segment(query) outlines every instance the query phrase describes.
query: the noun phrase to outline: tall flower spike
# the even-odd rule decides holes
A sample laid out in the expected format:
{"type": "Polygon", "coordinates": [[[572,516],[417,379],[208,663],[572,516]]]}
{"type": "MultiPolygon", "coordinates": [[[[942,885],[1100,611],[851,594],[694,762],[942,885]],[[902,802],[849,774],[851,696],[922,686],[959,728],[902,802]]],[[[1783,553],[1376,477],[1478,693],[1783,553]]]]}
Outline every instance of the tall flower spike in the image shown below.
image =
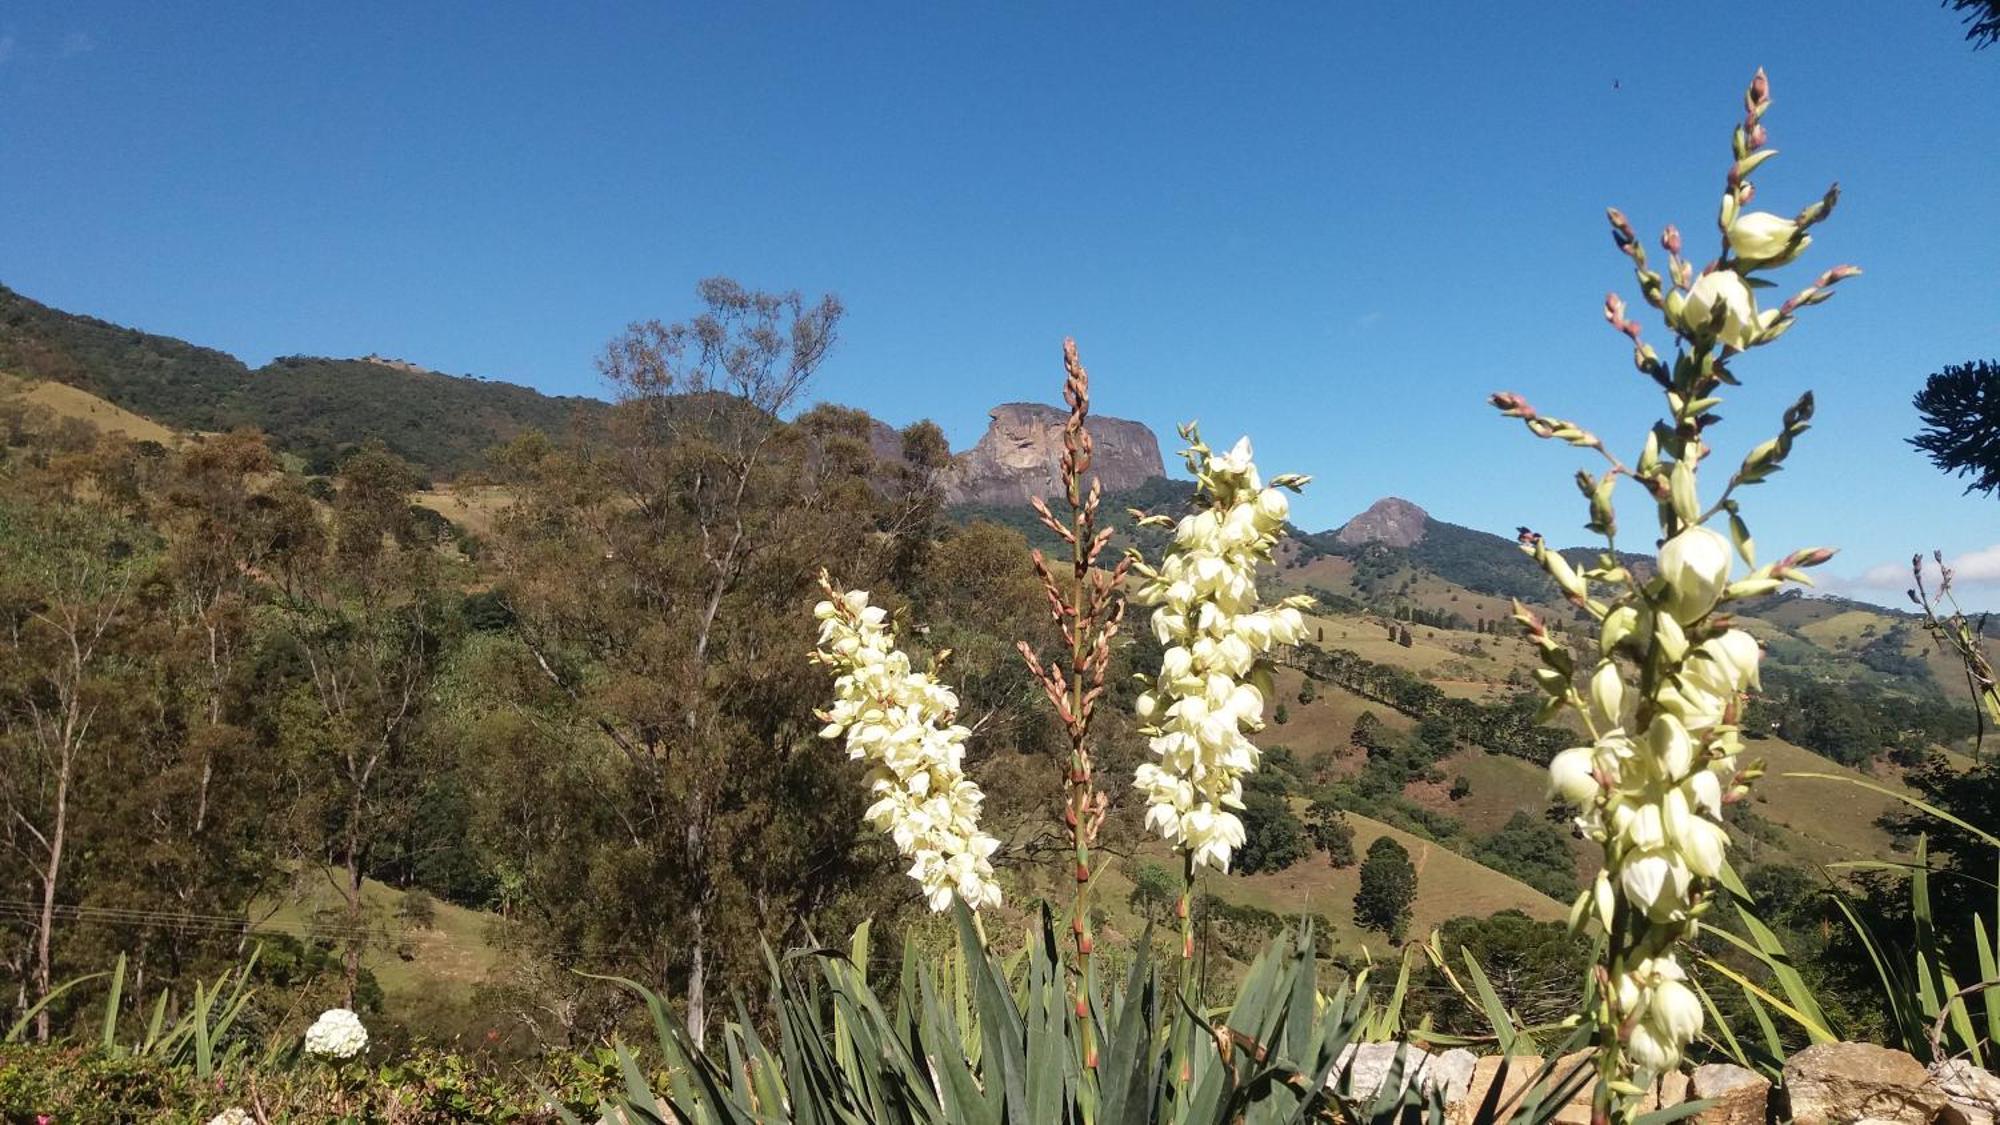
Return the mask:
{"type": "MultiPolygon", "coordinates": [[[[1587,691],[1574,684],[1577,661],[1566,648],[1543,643],[1538,682],[1548,697],[1543,713],[1574,712],[1587,733],[1586,743],[1559,753],[1550,764],[1551,793],[1576,809],[1579,829],[1602,848],[1603,870],[1572,907],[1572,923],[1601,930],[1606,938],[1597,1011],[1600,1077],[1593,1107],[1596,1120],[1630,1120],[1639,1106],[1634,1090],[1679,1064],[1702,1025],[1702,1007],[1677,959],[1727,862],[1724,803],[1741,798],[1757,767],[1739,765],[1741,701],[1758,684],[1759,644],[1725,615],[1728,602],[1769,593],[1831,556],[1823,549],[1800,551],[1760,568],[1735,494],[1776,472],[1813,414],[1809,393],[1786,413],[1780,435],[1753,448],[1711,506],[1701,501],[1699,469],[1712,450],[1705,439],[1737,355],[1778,340],[1801,308],[1826,300],[1833,285],[1858,271],[1839,266],[1780,308],[1759,309],[1753,275],[1784,266],[1809,248],[1807,230],[1831,212],[1834,190],[1792,218],[1742,210],[1755,195],[1751,174],[1772,156],[1762,119],[1770,104],[1768,83],[1760,70],[1746,94],[1720,212],[1721,255],[1697,276],[1678,258],[1682,241],[1673,227],[1663,243],[1675,259],[1670,289],[1651,271],[1624,215],[1611,211],[1614,241],[1634,263],[1642,295],[1660,311],[1679,348],[1671,364],[1654,356],[1616,295],[1606,301],[1606,319],[1640,348],[1638,367],[1664,390],[1669,417],[1652,428],[1639,458],[1629,466],[1570,423],[1537,415],[1517,394],[1494,395],[1492,403],[1536,435],[1590,448],[1611,463],[1603,477],[1579,477],[1592,512],[1588,526],[1606,538],[1595,565],[1579,569],[1536,539],[1523,545],[1572,602],[1599,620],[1598,660],[1584,667],[1587,691]],[[1659,517],[1658,552],[1652,575],[1642,579],[1618,559],[1611,492],[1621,477],[1645,488],[1659,517]],[[1738,557],[1749,573],[1733,574],[1738,557]]],[[[1535,619],[1523,609],[1519,616],[1537,637],[1535,619]]]]}
{"type": "Polygon", "coordinates": [[[966,727],[954,723],[958,698],[931,673],[913,671],[908,656],[896,648],[883,608],[870,605],[866,591],[835,592],[824,572],[820,583],[827,596],[813,611],[821,624],[814,660],[836,672],[834,705],[822,714],[822,738],[843,739],[850,758],[869,764],[866,783],[876,799],[864,814],[868,824],[889,834],[911,865],[907,873],[920,884],[932,911],[948,909],[954,893],[973,910],[1002,901],[990,859],[999,842],[977,828],[983,793],[962,771],[966,727]]]}
{"type": "Polygon", "coordinates": [[[1137,709],[1155,759],[1138,767],[1136,783],[1148,801],[1147,825],[1188,854],[1190,867],[1211,866],[1226,872],[1234,849],[1243,844],[1242,778],[1256,768],[1260,754],[1245,735],[1260,728],[1270,669],[1266,656],[1275,645],[1296,644],[1302,633],[1301,598],[1270,607],[1259,605],[1255,570],[1271,558],[1289,510],[1283,489],[1299,490],[1308,477],[1279,477],[1267,488],[1260,480],[1247,437],[1221,456],[1208,449],[1192,424],[1183,428],[1188,469],[1197,477],[1200,511],[1181,519],[1159,569],[1135,564],[1144,581],[1132,600],[1153,607],[1152,628],[1165,653],[1152,688],[1138,698],[1137,709]]]}

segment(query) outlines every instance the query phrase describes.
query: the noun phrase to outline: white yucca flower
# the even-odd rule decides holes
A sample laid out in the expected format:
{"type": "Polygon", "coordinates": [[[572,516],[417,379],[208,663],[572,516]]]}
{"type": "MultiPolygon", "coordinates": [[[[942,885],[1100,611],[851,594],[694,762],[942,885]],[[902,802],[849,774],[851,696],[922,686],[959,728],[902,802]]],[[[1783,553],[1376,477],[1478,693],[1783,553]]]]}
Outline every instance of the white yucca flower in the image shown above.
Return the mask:
{"type": "Polygon", "coordinates": [[[350,1059],[366,1048],[369,1037],[364,1025],[353,1011],[343,1008],[325,1010],[305,1033],[304,1046],[308,1053],[336,1059],[350,1059]]]}
{"type": "Polygon", "coordinates": [[[1256,586],[1257,566],[1269,562],[1289,511],[1284,489],[1298,490],[1309,478],[1285,475],[1265,488],[1253,463],[1250,442],[1244,437],[1227,454],[1214,455],[1189,425],[1187,463],[1197,479],[1202,509],[1176,523],[1174,538],[1158,568],[1134,566],[1144,580],[1132,600],[1155,607],[1150,623],[1165,652],[1153,688],[1139,697],[1136,708],[1156,760],[1139,766],[1135,781],[1148,800],[1147,825],[1191,855],[1194,864],[1227,870],[1233,850],[1244,842],[1244,826],[1234,810],[1242,809],[1242,779],[1257,767],[1261,755],[1246,735],[1259,729],[1270,675],[1266,656],[1274,646],[1297,643],[1302,634],[1301,598],[1261,607],[1256,586]]]}
{"type": "Polygon", "coordinates": [[[850,758],[868,763],[867,785],[876,799],[864,816],[870,825],[889,834],[911,865],[907,873],[920,884],[932,911],[946,910],[955,894],[974,910],[1002,901],[990,859],[999,841],[977,829],[982,793],[961,768],[968,729],[953,722],[958,703],[955,694],[929,673],[913,671],[908,656],[896,648],[883,608],[870,605],[865,590],[834,594],[829,597],[814,608],[821,625],[815,660],[836,671],[834,705],[822,713],[821,737],[844,740],[850,758]]]}
{"type": "MultiPolygon", "coordinates": [[[[1701,881],[1715,878],[1724,869],[1728,839],[1721,820],[1726,797],[1740,789],[1738,712],[1745,692],[1758,686],[1759,643],[1742,629],[1727,628],[1691,648],[1675,640],[1683,623],[1692,625],[1709,615],[1730,578],[1730,544],[1723,537],[1696,525],[1663,543],[1658,560],[1657,611],[1634,618],[1640,629],[1652,628],[1669,663],[1657,677],[1644,730],[1632,730],[1641,699],[1627,685],[1617,662],[1607,656],[1594,669],[1582,710],[1593,742],[1558,753],[1550,765],[1552,793],[1579,809],[1577,823],[1587,836],[1603,845],[1606,862],[1590,893],[1588,905],[1608,931],[1615,925],[1619,902],[1670,934],[1693,924],[1701,881]]],[[[1626,971],[1616,982],[1618,1009],[1633,1024],[1626,1046],[1634,1066],[1658,1075],[1679,1065],[1684,1047],[1702,1027],[1702,1011],[1669,947],[1626,971]]]]}

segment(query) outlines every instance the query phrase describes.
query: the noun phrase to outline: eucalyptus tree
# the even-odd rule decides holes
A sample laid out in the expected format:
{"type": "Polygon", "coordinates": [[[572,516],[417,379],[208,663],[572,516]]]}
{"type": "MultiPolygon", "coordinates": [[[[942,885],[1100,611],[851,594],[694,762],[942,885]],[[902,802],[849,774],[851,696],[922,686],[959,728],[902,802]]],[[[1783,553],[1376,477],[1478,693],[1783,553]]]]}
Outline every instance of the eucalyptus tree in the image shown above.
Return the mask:
{"type": "Polygon", "coordinates": [[[704,311],[684,323],[636,323],[608,345],[599,367],[618,394],[605,442],[567,449],[535,436],[517,442],[502,458],[518,498],[501,520],[497,555],[524,645],[561,705],[563,755],[524,763],[535,783],[572,795],[578,818],[531,817],[508,825],[541,930],[557,939],[553,955],[617,962],[685,996],[691,1034],[703,1038],[714,978],[760,972],[756,935],[799,935],[806,921],[877,869],[883,856],[858,843],[861,807],[843,754],[815,737],[822,676],[807,664],[813,625],[799,614],[824,566],[850,584],[874,583],[889,566],[915,558],[909,539],[929,534],[930,493],[875,457],[866,416],[827,406],[796,414],[811,379],[835,342],[842,309],[836,298],[764,293],[718,278],[698,287],[704,311]]]}

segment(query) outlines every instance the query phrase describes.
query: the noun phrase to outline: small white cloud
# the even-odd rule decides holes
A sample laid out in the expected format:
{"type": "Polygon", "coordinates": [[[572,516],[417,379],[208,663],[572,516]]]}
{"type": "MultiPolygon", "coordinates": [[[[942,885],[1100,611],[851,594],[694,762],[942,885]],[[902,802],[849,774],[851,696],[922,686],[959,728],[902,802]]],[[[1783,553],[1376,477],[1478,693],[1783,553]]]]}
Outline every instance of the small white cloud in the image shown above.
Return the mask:
{"type": "Polygon", "coordinates": [[[60,57],[67,58],[90,52],[95,48],[95,41],[89,34],[82,32],[71,32],[64,38],[60,51],[60,57]]]}
{"type": "MultiPolygon", "coordinates": [[[[2000,543],[1946,559],[1946,565],[1952,569],[1955,585],[1974,587],[2000,587],[2000,543]]],[[[1856,586],[1893,590],[1909,588],[1911,584],[1911,569],[1907,563],[1882,563],[1869,568],[1851,582],[1856,586]]],[[[1934,585],[1936,581],[1936,563],[1927,556],[1924,561],[1927,583],[1934,585]]]]}

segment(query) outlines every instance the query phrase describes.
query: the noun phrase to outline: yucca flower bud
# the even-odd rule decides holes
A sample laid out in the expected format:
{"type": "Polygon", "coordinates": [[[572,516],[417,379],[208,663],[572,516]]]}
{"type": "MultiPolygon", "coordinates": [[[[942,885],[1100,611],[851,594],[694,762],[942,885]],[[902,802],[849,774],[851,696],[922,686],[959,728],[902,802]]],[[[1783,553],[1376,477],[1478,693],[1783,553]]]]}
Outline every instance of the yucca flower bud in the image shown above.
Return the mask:
{"type": "Polygon", "coordinates": [[[1728,241],[1732,252],[1745,262],[1773,266],[1786,264],[1796,258],[1811,241],[1810,236],[1798,237],[1799,227],[1795,221],[1767,212],[1740,213],[1728,231],[1728,241]]]}
{"type": "Polygon", "coordinates": [[[1714,606],[1728,582],[1731,565],[1732,548],[1725,537],[1703,526],[1690,526],[1663,543],[1658,556],[1658,575],[1664,583],[1663,604],[1681,624],[1689,624],[1706,615],[1714,606]]]}
{"type": "Polygon", "coordinates": [[[1740,274],[1731,269],[1716,269],[1698,278],[1686,294],[1681,314],[1682,323],[1691,334],[1705,335],[1719,314],[1722,319],[1714,337],[1721,343],[1738,351],[1747,350],[1757,342],[1761,332],[1777,319],[1777,310],[1759,314],[1751,289],[1740,274]]]}

